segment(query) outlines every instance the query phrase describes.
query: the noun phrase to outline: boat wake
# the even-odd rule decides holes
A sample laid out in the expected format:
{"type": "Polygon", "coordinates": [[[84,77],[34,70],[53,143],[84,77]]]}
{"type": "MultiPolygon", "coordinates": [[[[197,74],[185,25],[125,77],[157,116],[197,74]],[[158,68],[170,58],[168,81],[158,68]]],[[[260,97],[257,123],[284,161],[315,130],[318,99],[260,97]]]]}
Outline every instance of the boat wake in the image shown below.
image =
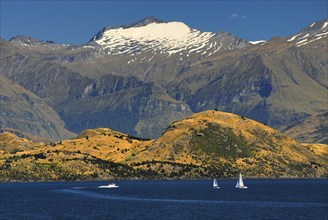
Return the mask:
{"type": "Polygon", "coordinates": [[[286,207],[290,208],[311,207],[323,207],[328,208],[328,205],[324,203],[311,203],[289,202],[277,202],[255,201],[240,201],[218,200],[204,200],[182,199],[173,199],[151,198],[145,198],[131,197],[103,194],[90,191],[80,190],[76,189],[62,189],[57,191],[68,193],[84,196],[90,197],[98,199],[114,200],[129,201],[152,202],[175,203],[182,203],[189,204],[193,203],[210,204],[217,204],[231,206],[236,206],[243,205],[247,206],[264,207],[286,207]]]}

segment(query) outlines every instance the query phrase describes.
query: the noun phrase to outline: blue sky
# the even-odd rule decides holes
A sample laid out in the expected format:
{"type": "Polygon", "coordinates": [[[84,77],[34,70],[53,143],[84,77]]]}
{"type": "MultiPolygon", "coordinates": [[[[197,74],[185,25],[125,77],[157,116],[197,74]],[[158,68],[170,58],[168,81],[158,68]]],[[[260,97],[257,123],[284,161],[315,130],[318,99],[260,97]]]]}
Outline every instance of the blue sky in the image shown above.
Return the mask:
{"type": "Polygon", "coordinates": [[[217,32],[223,30],[231,33],[236,36],[249,40],[268,40],[276,36],[290,36],[316,21],[327,18],[327,1],[295,1],[259,1],[145,1],[67,1],[29,1],[1,0],[1,25],[0,36],[7,39],[17,35],[28,35],[41,40],[52,40],[58,43],[77,44],[86,43],[94,35],[105,26],[117,26],[136,22],[148,16],[153,16],[166,21],[182,21],[190,27],[205,31],[217,32]]]}

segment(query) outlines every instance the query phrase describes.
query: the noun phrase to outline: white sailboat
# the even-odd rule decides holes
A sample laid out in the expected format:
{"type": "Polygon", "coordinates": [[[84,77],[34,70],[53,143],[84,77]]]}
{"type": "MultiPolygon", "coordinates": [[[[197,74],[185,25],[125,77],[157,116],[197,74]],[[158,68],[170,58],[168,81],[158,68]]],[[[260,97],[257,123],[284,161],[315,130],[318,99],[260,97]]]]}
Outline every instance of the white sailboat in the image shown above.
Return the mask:
{"type": "Polygon", "coordinates": [[[213,188],[215,189],[219,189],[221,187],[219,187],[216,179],[214,179],[213,184],[213,188]]]}
{"type": "Polygon", "coordinates": [[[247,189],[247,186],[244,185],[241,173],[240,172],[239,179],[236,184],[236,188],[241,189],[247,189]]]}

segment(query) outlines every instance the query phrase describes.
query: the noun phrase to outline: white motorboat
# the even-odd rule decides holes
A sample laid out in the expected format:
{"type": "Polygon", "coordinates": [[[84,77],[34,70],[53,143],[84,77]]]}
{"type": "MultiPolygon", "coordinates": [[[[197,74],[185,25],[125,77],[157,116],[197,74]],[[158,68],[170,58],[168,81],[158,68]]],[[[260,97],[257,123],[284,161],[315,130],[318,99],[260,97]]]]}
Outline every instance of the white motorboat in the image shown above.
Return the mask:
{"type": "Polygon", "coordinates": [[[118,188],[119,186],[114,183],[109,183],[111,184],[100,186],[97,187],[99,188],[118,188]]]}

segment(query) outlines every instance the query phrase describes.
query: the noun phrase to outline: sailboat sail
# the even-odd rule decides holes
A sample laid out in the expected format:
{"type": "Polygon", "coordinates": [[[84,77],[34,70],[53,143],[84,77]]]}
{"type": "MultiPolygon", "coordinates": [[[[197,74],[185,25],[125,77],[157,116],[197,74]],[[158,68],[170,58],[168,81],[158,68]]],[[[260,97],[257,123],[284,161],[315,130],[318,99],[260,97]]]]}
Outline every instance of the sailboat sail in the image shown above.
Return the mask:
{"type": "Polygon", "coordinates": [[[236,188],[243,189],[247,189],[247,186],[244,185],[241,173],[240,172],[239,179],[238,181],[237,179],[236,188]]]}
{"type": "Polygon", "coordinates": [[[219,187],[216,179],[214,179],[213,184],[213,188],[215,189],[219,189],[221,187],[219,187]]]}
{"type": "Polygon", "coordinates": [[[216,179],[214,179],[213,183],[213,187],[218,187],[218,184],[216,179]]]}
{"type": "Polygon", "coordinates": [[[244,187],[244,183],[243,182],[241,173],[240,172],[239,179],[239,185],[240,187],[244,187]]]}

